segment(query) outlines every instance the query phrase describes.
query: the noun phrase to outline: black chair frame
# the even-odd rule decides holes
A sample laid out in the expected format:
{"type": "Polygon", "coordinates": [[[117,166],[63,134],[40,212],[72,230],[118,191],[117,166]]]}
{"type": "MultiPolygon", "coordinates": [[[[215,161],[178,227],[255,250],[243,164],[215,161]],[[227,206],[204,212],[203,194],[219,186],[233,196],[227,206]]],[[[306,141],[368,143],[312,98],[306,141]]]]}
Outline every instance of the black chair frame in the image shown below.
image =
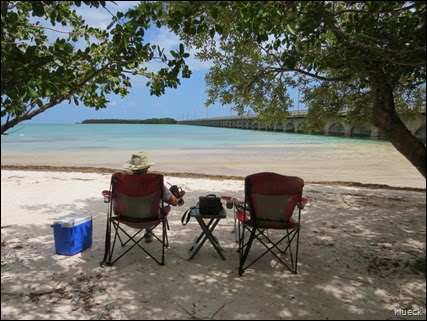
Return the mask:
{"type": "Polygon", "coordinates": [[[239,237],[238,241],[239,245],[239,275],[242,276],[245,271],[268,253],[270,253],[292,273],[297,275],[297,267],[299,247],[300,219],[301,210],[299,207],[298,220],[298,226],[299,227],[285,230],[286,234],[277,241],[275,243],[268,235],[268,229],[260,228],[241,222],[238,225],[238,233],[239,237]],[[253,244],[254,240],[258,240],[266,249],[265,251],[245,266],[245,264],[248,258],[250,250],[253,244]],[[290,265],[276,253],[273,250],[275,249],[285,257],[289,249],[290,265]],[[293,253],[291,246],[295,238],[296,236],[296,244],[295,253],[293,253]],[[249,234],[249,239],[245,242],[246,234],[249,234]],[[284,248],[280,248],[280,245],[285,241],[284,248]]]}

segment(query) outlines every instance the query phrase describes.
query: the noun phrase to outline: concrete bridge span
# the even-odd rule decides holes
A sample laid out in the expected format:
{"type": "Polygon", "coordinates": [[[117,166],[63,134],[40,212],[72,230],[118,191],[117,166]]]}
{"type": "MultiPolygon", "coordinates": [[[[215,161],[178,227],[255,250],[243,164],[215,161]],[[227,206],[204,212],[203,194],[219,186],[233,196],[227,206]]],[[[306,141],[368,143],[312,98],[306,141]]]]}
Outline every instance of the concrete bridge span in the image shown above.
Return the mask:
{"type": "MultiPolygon", "coordinates": [[[[296,111],[291,113],[290,117],[270,125],[266,125],[259,123],[256,115],[242,116],[237,116],[210,118],[204,118],[178,121],[179,124],[204,126],[219,127],[260,130],[278,131],[294,133],[302,133],[301,127],[304,123],[307,113],[306,111],[296,111]]],[[[326,123],[323,132],[315,134],[335,135],[337,136],[358,137],[385,138],[384,134],[376,127],[369,128],[361,125],[357,126],[348,125],[345,121],[345,115],[343,115],[341,120],[326,123]]],[[[423,142],[426,143],[426,117],[425,112],[418,119],[403,121],[410,131],[423,142]]]]}

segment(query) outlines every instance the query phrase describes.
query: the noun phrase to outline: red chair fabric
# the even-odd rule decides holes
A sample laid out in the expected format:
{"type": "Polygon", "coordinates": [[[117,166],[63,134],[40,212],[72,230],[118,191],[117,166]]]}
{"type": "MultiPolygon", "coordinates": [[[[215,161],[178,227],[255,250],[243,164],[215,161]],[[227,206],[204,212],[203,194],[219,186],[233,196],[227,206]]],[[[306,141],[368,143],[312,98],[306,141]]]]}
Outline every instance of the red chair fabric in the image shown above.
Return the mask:
{"type": "Polygon", "coordinates": [[[167,220],[167,216],[170,211],[170,206],[164,206],[162,199],[163,189],[163,175],[149,173],[141,175],[132,175],[120,173],[112,174],[110,191],[103,191],[104,201],[109,203],[106,236],[106,248],[103,263],[113,264],[131,249],[137,245],[140,248],[158,263],[164,265],[164,249],[167,244],[167,234],[166,230],[167,220]],[[139,244],[147,235],[145,234],[138,240],[134,239],[144,228],[158,241],[162,244],[162,256],[160,262],[156,258],[139,244]],[[128,250],[112,262],[112,257],[117,236],[124,247],[131,240],[134,244],[128,250]],[[132,236],[125,231],[120,224],[139,230],[132,236]],[[161,224],[162,228],[162,239],[159,239],[154,233],[154,229],[161,224]],[[111,248],[111,236],[112,226],[115,231],[113,246],[111,248]],[[119,234],[119,231],[126,236],[128,236],[128,240],[124,242],[119,234]]]}
{"type": "MultiPolygon", "coordinates": [[[[250,209],[252,219],[262,221],[266,215],[270,221],[285,224],[290,220],[297,204],[301,203],[304,182],[301,178],[281,175],[276,173],[264,172],[247,176],[245,180],[245,200],[250,209]],[[267,211],[267,213],[262,212],[267,211]]],[[[261,221],[259,224],[263,224],[261,221]]]]}
{"type": "Polygon", "coordinates": [[[268,172],[262,172],[247,176],[245,179],[245,199],[243,207],[240,201],[234,203],[236,217],[239,223],[239,274],[242,275],[245,270],[257,261],[268,252],[272,253],[279,261],[294,273],[297,273],[297,265],[301,210],[304,208],[308,201],[307,199],[302,197],[304,183],[303,179],[293,176],[287,176],[276,173],[268,172]],[[255,239],[261,242],[268,249],[251,263],[245,266],[252,244],[255,239]],[[284,230],[284,236],[274,243],[265,232],[269,230],[284,230]],[[272,250],[278,250],[283,254],[290,253],[291,267],[272,250]],[[296,240],[296,252],[293,256],[291,245],[294,240],[296,240]],[[279,246],[283,242],[287,242],[285,249],[280,251],[279,246]],[[245,242],[245,234],[248,231],[250,235],[249,240],[245,242]],[[294,212],[298,210],[298,219],[293,218],[294,212]]]}

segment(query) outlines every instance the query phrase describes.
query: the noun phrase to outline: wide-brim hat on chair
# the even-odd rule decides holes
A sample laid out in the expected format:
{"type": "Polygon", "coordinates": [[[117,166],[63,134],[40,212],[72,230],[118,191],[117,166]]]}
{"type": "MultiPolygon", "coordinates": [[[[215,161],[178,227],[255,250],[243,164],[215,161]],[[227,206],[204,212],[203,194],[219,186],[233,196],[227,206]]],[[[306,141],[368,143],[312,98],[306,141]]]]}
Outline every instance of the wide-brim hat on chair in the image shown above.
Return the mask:
{"type": "Polygon", "coordinates": [[[153,163],[148,162],[148,157],[146,152],[137,152],[132,154],[131,160],[124,163],[123,166],[125,169],[132,170],[142,170],[148,168],[153,165],[155,164],[153,163]]]}

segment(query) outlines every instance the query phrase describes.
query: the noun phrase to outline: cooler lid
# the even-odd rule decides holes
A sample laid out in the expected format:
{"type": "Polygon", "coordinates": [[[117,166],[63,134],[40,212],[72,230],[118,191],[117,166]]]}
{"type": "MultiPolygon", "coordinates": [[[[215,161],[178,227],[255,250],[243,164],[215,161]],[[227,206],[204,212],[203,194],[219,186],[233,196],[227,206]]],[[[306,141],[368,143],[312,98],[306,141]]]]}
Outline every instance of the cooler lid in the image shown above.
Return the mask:
{"type": "Polygon", "coordinates": [[[72,214],[54,221],[53,225],[62,225],[62,227],[73,227],[81,224],[91,220],[92,218],[91,216],[83,214],[72,214]]]}

